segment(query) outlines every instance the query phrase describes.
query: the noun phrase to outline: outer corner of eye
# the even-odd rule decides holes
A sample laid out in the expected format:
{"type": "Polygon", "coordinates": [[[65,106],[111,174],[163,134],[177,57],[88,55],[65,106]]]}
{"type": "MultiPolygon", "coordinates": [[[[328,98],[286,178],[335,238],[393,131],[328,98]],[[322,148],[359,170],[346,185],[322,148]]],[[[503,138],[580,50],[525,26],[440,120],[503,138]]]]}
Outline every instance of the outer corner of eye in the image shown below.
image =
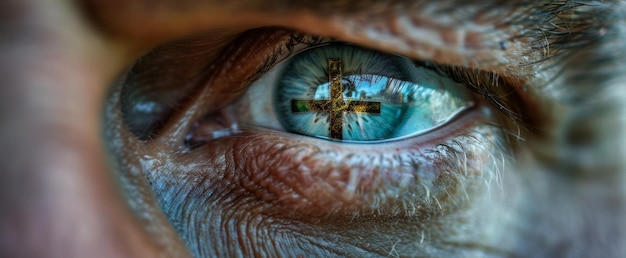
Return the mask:
{"type": "Polygon", "coordinates": [[[369,143],[401,139],[427,133],[462,115],[463,111],[472,106],[474,102],[467,89],[452,79],[425,65],[419,65],[405,57],[344,44],[328,44],[310,48],[295,55],[255,82],[237,105],[242,122],[255,126],[279,130],[336,141],[369,143]]]}

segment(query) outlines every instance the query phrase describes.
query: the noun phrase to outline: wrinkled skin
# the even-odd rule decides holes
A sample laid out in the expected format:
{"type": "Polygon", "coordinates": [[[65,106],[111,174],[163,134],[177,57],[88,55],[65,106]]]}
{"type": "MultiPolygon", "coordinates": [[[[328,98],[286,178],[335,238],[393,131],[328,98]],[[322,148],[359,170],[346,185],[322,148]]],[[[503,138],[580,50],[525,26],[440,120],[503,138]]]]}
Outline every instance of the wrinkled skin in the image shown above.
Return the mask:
{"type": "Polygon", "coordinates": [[[396,1],[390,2],[348,1],[228,1],[146,1],[88,0],[82,1],[6,0],[0,3],[0,19],[1,127],[0,257],[247,257],[252,256],[321,257],[338,256],[361,257],[626,257],[626,136],[622,135],[626,127],[626,2],[618,1],[551,2],[547,1],[396,1]],[[242,97],[243,89],[272,67],[263,67],[272,51],[278,51],[292,33],[312,35],[465,69],[466,73],[478,74],[468,86],[475,92],[480,106],[439,133],[378,145],[350,145],[266,129],[248,128],[227,137],[200,140],[190,147],[185,139],[200,124],[214,129],[216,114],[242,97]],[[156,114],[163,122],[148,130],[140,123],[143,113],[133,115],[131,111],[148,95],[170,110],[156,114]],[[142,138],[143,128],[151,133],[142,138]]]}

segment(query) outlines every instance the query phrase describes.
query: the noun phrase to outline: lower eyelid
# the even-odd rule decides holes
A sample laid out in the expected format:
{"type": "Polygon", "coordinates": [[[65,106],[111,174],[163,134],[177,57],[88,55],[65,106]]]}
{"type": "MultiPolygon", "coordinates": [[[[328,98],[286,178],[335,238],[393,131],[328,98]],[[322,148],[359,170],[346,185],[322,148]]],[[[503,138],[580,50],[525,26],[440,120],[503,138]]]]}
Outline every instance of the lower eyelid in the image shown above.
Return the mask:
{"type": "Polygon", "coordinates": [[[475,128],[482,127],[486,117],[481,108],[475,107],[457,120],[451,121],[439,135],[420,136],[404,140],[378,144],[351,144],[339,143],[267,129],[242,127],[240,133],[214,140],[190,151],[209,158],[214,157],[211,153],[227,149],[231,167],[223,172],[231,174],[226,177],[243,186],[251,195],[275,209],[279,207],[298,212],[299,216],[326,216],[333,213],[373,212],[372,204],[375,199],[377,208],[389,207],[401,204],[405,199],[397,196],[430,196],[435,198],[443,192],[433,190],[447,188],[448,181],[441,179],[450,176],[443,172],[460,172],[458,167],[452,167],[461,162],[453,152],[463,154],[476,160],[465,160],[465,173],[472,172],[479,173],[478,164],[485,164],[489,147],[483,146],[492,141],[487,134],[475,134],[475,128]],[[472,145],[482,145],[478,148],[468,148],[472,145]]]}

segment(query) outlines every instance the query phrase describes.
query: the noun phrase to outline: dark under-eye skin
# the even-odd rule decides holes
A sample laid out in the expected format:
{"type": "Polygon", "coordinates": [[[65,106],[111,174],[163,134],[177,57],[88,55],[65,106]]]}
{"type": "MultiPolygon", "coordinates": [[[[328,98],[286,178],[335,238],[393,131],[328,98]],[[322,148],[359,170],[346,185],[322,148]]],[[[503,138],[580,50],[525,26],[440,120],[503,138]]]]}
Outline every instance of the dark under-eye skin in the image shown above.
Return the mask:
{"type": "MultiPolygon", "coordinates": [[[[366,17],[388,9],[377,5],[350,13],[329,12],[330,17],[304,12],[302,22],[295,18],[275,18],[263,26],[238,24],[230,29],[218,29],[174,39],[149,51],[123,73],[112,87],[105,112],[108,147],[117,165],[131,207],[142,216],[142,222],[151,234],[175,231],[193,256],[203,257],[264,256],[339,256],[366,257],[387,256],[486,257],[548,255],[557,253],[558,242],[568,236],[543,232],[531,223],[539,215],[558,232],[573,225],[571,221],[555,223],[557,216],[546,210],[549,204],[534,203],[543,197],[549,203],[560,201],[561,195],[550,193],[570,178],[519,169],[519,161],[531,156],[529,163],[558,159],[546,153],[533,153],[534,144],[552,136],[548,128],[559,121],[549,108],[562,108],[548,86],[558,79],[560,62],[574,55],[566,51],[568,38],[563,32],[548,36],[534,31],[537,22],[552,23],[555,31],[567,24],[579,23],[578,32],[581,53],[594,43],[600,30],[585,22],[586,16],[565,16],[571,8],[586,12],[593,7],[559,4],[529,6],[522,3],[476,4],[475,9],[459,13],[448,8],[452,2],[439,4],[420,2],[409,6],[419,11],[430,7],[458,20],[456,24],[430,15],[410,17],[397,10],[396,19],[367,21],[366,17]],[[332,40],[347,42],[434,63],[440,73],[450,77],[472,94],[475,104],[444,125],[426,134],[390,142],[367,144],[344,143],[240,124],[244,119],[228,107],[241,100],[248,86],[301,48],[332,40]],[[228,132],[221,137],[207,137],[218,129],[228,132]],[[524,20],[542,15],[544,20],[524,20]],[[564,14],[550,18],[557,9],[564,14]],[[318,20],[325,31],[313,25],[318,20]]],[[[568,248],[579,240],[564,240],[568,248]]]]}

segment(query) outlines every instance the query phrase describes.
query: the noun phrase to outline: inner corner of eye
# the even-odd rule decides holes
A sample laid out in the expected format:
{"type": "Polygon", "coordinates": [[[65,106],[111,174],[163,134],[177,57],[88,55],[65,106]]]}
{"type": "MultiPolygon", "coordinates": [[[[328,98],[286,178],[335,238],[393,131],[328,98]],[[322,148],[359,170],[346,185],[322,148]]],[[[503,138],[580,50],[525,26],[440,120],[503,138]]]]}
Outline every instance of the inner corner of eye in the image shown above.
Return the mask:
{"type": "Polygon", "coordinates": [[[434,69],[432,65],[424,65],[402,56],[385,53],[348,44],[334,43],[310,48],[289,57],[283,62],[254,82],[240,100],[232,105],[238,125],[272,129],[335,141],[350,142],[376,142],[401,139],[428,133],[463,115],[474,103],[468,89],[448,76],[434,69]]]}

